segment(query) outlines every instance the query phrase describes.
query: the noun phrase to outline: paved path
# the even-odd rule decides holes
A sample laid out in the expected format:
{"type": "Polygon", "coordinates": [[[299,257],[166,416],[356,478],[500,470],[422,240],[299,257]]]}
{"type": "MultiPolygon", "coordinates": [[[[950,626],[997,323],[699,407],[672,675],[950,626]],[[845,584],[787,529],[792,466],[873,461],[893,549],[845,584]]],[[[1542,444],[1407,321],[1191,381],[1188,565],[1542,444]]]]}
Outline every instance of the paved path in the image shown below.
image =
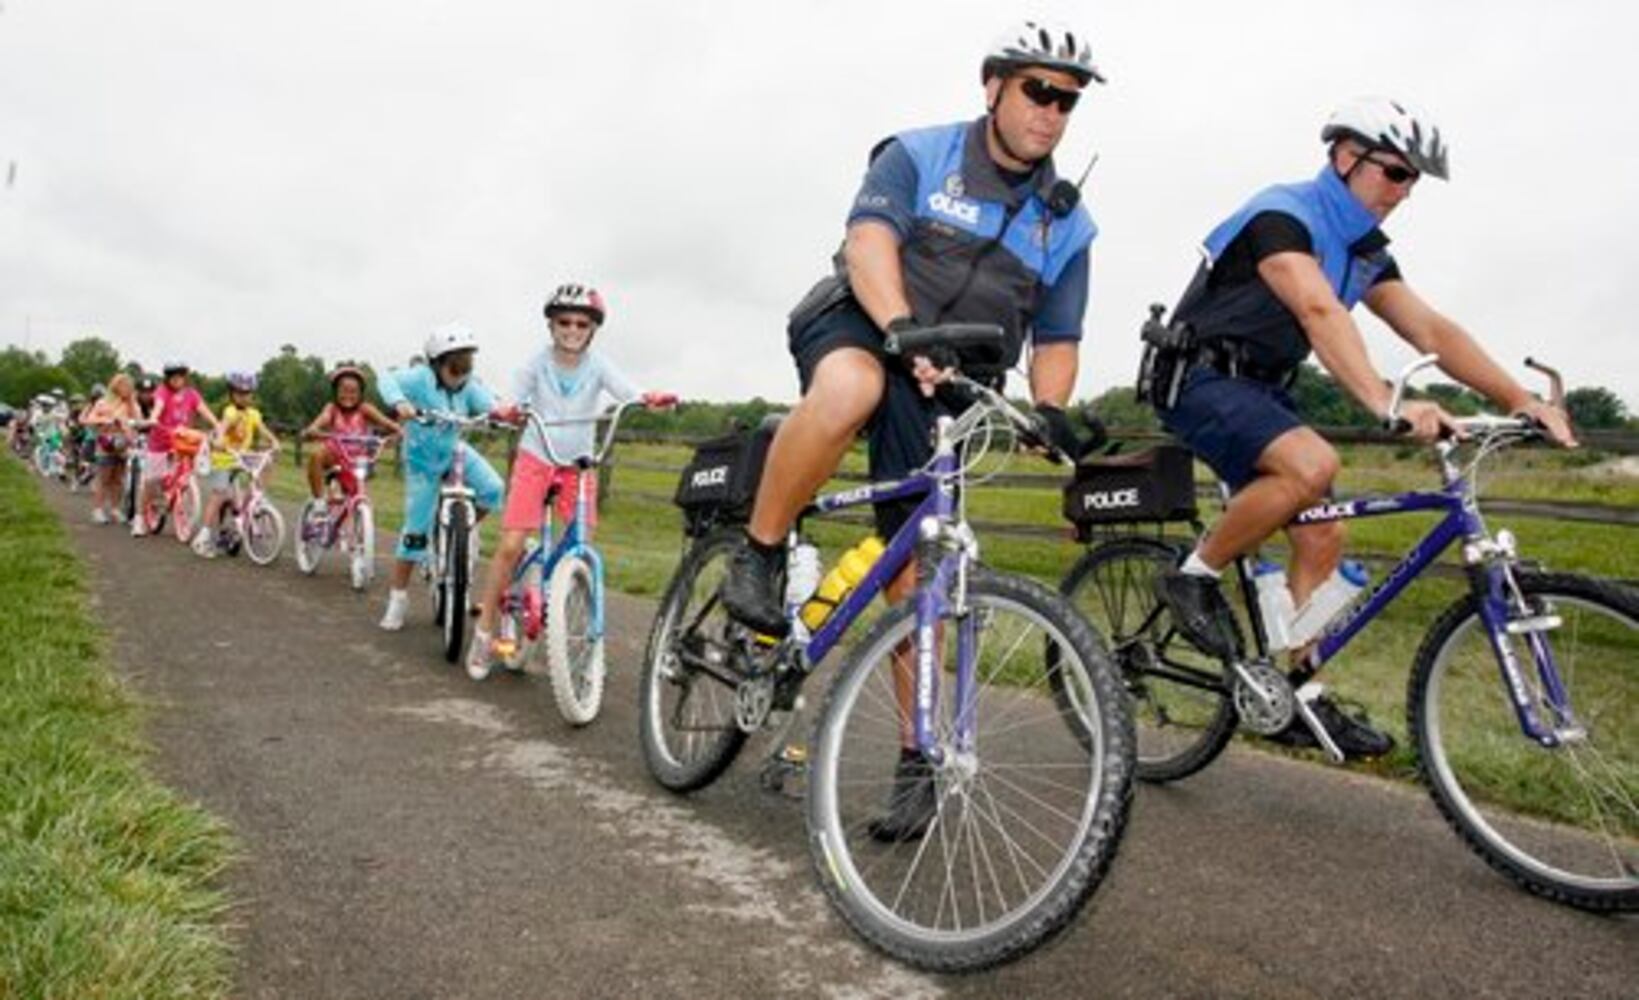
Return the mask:
{"type": "Polygon", "coordinates": [[[374,628],[382,595],[351,594],[338,561],[308,580],[287,556],[271,570],[230,559],[204,564],[170,539],[139,542],[86,522],[84,502],[48,489],[93,569],[95,593],[120,669],[151,703],[162,776],[225,818],[239,834],[244,856],[229,877],[239,947],[239,995],[246,998],[815,997],[1633,997],[1639,989],[1639,921],[1596,918],[1530,898],[1490,872],[1455,839],[1419,790],[1239,750],[1179,787],[1141,790],[1120,860],[1084,918],[1052,948],[998,972],[954,980],[922,977],[859,947],[826,907],[811,879],[797,803],[760,792],[748,760],[707,791],[682,800],[653,786],[638,756],[634,669],[653,605],[624,597],[613,604],[612,678],[602,719],[578,732],[558,721],[544,683],[508,675],[478,686],[441,661],[425,603],[418,603],[407,631],[391,636],[374,628]]]}

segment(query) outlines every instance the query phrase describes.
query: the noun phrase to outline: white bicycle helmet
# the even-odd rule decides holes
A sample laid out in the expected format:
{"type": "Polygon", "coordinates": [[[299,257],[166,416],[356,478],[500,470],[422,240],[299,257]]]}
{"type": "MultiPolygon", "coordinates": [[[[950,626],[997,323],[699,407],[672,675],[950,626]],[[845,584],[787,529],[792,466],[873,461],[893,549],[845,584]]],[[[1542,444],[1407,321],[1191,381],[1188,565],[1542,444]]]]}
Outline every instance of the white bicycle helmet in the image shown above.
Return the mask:
{"type": "Polygon", "coordinates": [[[424,345],[424,353],[429,363],[436,363],[438,359],[452,352],[467,350],[477,351],[478,346],[475,333],[463,323],[449,323],[439,327],[430,334],[424,345]]]}
{"type": "Polygon", "coordinates": [[[1385,149],[1401,155],[1416,171],[1444,180],[1449,180],[1448,149],[1440,129],[1432,120],[1409,105],[1383,97],[1361,97],[1347,102],[1332,113],[1322,130],[1322,142],[1331,143],[1343,138],[1353,138],[1373,149],[1385,149]]]}
{"type": "Polygon", "coordinates": [[[594,287],[572,283],[568,283],[559,286],[548,299],[544,307],[544,314],[548,318],[565,311],[577,311],[586,313],[600,326],[604,323],[606,315],[605,300],[594,287]]]}
{"type": "Polygon", "coordinates": [[[1062,71],[1071,75],[1084,86],[1093,81],[1103,84],[1107,80],[1093,62],[1091,49],[1086,39],[1060,23],[1025,20],[1014,25],[995,40],[988,50],[982,65],[982,81],[987,82],[995,75],[1006,75],[1020,68],[1033,66],[1062,71]]]}

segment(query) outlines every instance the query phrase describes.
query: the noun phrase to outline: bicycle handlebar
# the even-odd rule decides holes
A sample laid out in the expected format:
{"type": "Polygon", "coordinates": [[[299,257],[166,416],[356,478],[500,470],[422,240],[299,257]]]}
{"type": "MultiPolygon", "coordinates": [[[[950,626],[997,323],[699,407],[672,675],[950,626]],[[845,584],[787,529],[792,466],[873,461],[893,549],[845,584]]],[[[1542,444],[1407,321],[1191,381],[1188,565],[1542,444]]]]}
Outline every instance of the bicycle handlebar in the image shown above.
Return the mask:
{"type": "Polygon", "coordinates": [[[565,462],[554,451],[548,427],[593,425],[607,419],[608,425],[601,443],[588,458],[592,466],[602,465],[614,445],[616,432],[623,417],[634,406],[642,405],[641,399],[632,399],[620,403],[593,417],[569,418],[545,420],[529,406],[525,405],[519,408],[526,422],[537,430],[545,448],[550,463],[559,466],[577,464],[580,458],[565,462]]]}
{"type": "Polygon", "coordinates": [[[1000,325],[976,323],[950,323],[889,333],[884,340],[883,351],[892,356],[908,356],[940,346],[946,346],[959,351],[965,348],[1001,348],[1005,339],[1005,333],[1000,325]]]}
{"type": "MultiPolygon", "coordinates": [[[[1489,414],[1481,414],[1470,417],[1453,417],[1452,422],[1464,433],[1491,434],[1509,432],[1538,435],[1545,429],[1540,421],[1528,416],[1500,416],[1489,414]]],[[[1412,432],[1413,424],[1399,414],[1409,382],[1415,373],[1439,363],[1439,355],[1425,354],[1415,359],[1401,369],[1396,378],[1388,412],[1383,422],[1385,429],[1394,434],[1404,435],[1412,432]]],[[[1563,381],[1558,371],[1528,356],[1524,362],[1526,366],[1546,374],[1550,383],[1550,398],[1554,406],[1564,409],[1563,381]]],[[[1442,441],[1450,439],[1450,432],[1442,426],[1440,437],[1442,441]]]]}
{"type": "MultiPolygon", "coordinates": [[[[959,435],[970,429],[967,425],[976,425],[989,411],[998,414],[1014,427],[1024,441],[1043,450],[1048,461],[1063,465],[1073,464],[1074,458],[1067,455],[1051,441],[1041,420],[1036,414],[1023,412],[1000,392],[959,373],[951,379],[950,384],[974,397],[974,403],[958,420],[959,435]]],[[[956,326],[977,326],[973,324],[957,324],[956,326]]]]}

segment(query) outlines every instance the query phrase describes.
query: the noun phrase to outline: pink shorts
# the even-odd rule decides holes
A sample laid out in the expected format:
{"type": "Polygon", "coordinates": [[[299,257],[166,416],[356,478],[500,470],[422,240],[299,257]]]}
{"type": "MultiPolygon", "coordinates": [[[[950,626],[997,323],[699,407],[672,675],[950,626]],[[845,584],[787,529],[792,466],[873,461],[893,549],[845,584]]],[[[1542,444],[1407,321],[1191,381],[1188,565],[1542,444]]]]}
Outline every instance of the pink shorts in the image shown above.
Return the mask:
{"type": "MultiPolygon", "coordinates": [[[[554,522],[560,528],[567,525],[574,515],[579,470],[571,466],[554,466],[521,449],[515,457],[502,519],[503,530],[535,532],[541,527],[547,494],[553,486],[558,486],[554,502],[554,522]]],[[[595,474],[587,478],[587,519],[583,527],[589,535],[597,524],[597,478],[595,474]]]]}

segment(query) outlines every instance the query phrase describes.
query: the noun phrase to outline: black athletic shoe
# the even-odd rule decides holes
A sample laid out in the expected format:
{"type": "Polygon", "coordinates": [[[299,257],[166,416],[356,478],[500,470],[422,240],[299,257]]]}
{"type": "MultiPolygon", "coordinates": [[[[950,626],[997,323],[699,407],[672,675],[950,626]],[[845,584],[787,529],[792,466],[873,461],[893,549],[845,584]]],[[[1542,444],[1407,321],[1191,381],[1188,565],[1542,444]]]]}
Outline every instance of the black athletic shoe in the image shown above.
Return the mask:
{"type": "Polygon", "coordinates": [[[932,765],[919,751],[903,750],[894,772],[894,779],[886,813],[870,822],[868,832],[873,839],[887,843],[900,843],[918,840],[926,833],[937,811],[937,789],[932,765]]]}
{"type": "MultiPolygon", "coordinates": [[[[1340,750],[1350,759],[1371,759],[1387,755],[1396,745],[1392,737],[1372,726],[1363,709],[1356,708],[1352,714],[1344,711],[1328,696],[1322,695],[1310,704],[1316,715],[1340,750]]],[[[1273,742],[1300,748],[1319,748],[1319,743],[1301,717],[1295,717],[1286,729],[1267,738],[1273,742]]]]}
{"type": "Polygon", "coordinates": [[[748,540],[731,557],[727,576],[720,587],[720,594],[725,608],[736,621],[762,635],[783,638],[789,630],[777,584],[781,559],[785,556],[783,548],[760,550],[748,540]]]}
{"type": "Polygon", "coordinates": [[[1222,593],[1218,580],[1209,576],[1186,574],[1177,568],[1156,574],[1154,588],[1156,596],[1168,609],[1179,632],[1202,651],[1219,659],[1233,659],[1237,654],[1232,626],[1233,614],[1222,593]]]}

